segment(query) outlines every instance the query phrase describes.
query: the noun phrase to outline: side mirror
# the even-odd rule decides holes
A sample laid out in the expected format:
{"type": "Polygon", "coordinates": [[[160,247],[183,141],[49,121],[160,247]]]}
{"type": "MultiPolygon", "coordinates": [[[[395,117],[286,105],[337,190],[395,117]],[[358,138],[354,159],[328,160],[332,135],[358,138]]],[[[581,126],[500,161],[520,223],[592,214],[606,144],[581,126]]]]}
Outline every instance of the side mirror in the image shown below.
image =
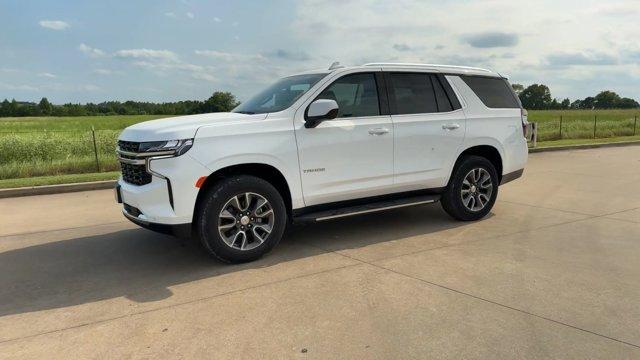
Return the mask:
{"type": "Polygon", "coordinates": [[[305,128],[313,128],[320,124],[322,121],[335,119],[337,117],[339,108],[337,103],[335,100],[325,99],[318,99],[311,103],[307,109],[305,116],[305,128]]]}

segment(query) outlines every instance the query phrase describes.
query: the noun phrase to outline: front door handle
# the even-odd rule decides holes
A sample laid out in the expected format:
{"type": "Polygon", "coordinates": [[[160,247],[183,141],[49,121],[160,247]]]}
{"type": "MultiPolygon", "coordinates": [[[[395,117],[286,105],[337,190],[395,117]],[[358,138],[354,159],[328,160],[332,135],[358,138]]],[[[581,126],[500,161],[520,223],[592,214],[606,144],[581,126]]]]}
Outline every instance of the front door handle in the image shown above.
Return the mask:
{"type": "Polygon", "coordinates": [[[442,125],[442,129],[447,130],[455,130],[461,127],[459,126],[461,125],[454,123],[452,124],[446,124],[442,125]]]}
{"type": "Polygon", "coordinates": [[[371,135],[377,136],[387,134],[389,131],[389,129],[385,128],[373,128],[375,129],[371,129],[367,132],[371,135]]]}

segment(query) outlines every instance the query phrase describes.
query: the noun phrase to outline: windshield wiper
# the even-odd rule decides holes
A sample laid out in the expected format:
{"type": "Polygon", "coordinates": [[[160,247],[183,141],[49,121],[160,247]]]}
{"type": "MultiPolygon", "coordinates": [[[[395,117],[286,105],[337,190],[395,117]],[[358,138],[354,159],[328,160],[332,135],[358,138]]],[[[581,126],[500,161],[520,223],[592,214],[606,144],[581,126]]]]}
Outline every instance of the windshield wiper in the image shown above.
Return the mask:
{"type": "Polygon", "coordinates": [[[255,114],[255,112],[245,111],[238,111],[235,113],[248,114],[246,115],[251,115],[255,114]]]}

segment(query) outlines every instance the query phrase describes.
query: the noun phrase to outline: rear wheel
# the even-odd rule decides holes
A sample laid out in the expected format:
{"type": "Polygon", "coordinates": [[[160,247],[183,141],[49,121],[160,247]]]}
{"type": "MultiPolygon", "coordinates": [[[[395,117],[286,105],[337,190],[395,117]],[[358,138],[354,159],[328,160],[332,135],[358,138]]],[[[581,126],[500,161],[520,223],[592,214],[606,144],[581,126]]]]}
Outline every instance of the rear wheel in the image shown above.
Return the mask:
{"type": "Polygon", "coordinates": [[[490,161],[485,158],[478,156],[465,156],[460,161],[454,170],[448,186],[442,197],[441,202],[443,209],[451,216],[459,220],[467,221],[471,221],[480,219],[488,214],[492,208],[496,200],[498,191],[498,177],[496,169],[490,161]]]}
{"type": "Polygon", "coordinates": [[[214,256],[225,262],[245,262],[257,259],[271,250],[280,240],[286,227],[287,215],[284,202],[278,191],[268,182],[257,177],[241,175],[228,178],[217,183],[209,189],[199,210],[197,221],[198,236],[205,249],[214,256]]]}

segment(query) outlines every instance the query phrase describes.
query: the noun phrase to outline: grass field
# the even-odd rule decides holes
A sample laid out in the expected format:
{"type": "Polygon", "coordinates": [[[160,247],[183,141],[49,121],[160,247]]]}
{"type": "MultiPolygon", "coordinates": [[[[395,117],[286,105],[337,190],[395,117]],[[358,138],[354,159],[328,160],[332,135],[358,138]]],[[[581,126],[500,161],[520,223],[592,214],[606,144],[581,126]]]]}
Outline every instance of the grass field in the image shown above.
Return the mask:
{"type": "Polygon", "coordinates": [[[123,128],[138,122],[161,118],[161,116],[106,116],[102,117],[89,116],[85,117],[64,117],[54,118],[48,117],[0,118],[0,180],[32,177],[115,171],[120,169],[115,157],[116,140],[123,128]],[[95,130],[95,150],[93,139],[92,126],[95,130]]]}
{"type": "Polygon", "coordinates": [[[529,121],[534,122],[538,124],[538,141],[544,141],[566,139],[594,139],[594,124],[595,126],[595,138],[606,138],[622,136],[632,136],[640,133],[640,124],[637,124],[634,135],[634,125],[640,115],[640,109],[632,109],[630,110],[598,110],[592,111],[586,110],[554,111],[556,110],[542,111],[529,111],[529,121]]]}
{"type": "MultiPolygon", "coordinates": [[[[63,175],[76,174],[88,174],[100,172],[116,172],[119,168],[114,152],[117,138],[122,129],[137,122],[161,118],[162,116],[140,116],[58,117],[0,118],[0,187],[8,187],[7,184],[20,184],[38,183],[38,179],[13,182],[2,182],[9,179],[22,179],[49,176],[47,181],[56,183],[69,180],[63,175]],[[95,133],[98,163],[95,156],[92,127],[96,129],[95,133]]],[[[598,111],[529,111],[529,120],[538,124],[539,146],[545,146],[554,144],[619,141],[623,139],[633,139],[635,117],[640,115],[640,110],[600,110],[598,111]],[[597,116],[596,131],[596,139],[594,139],[594,120],[597,116]],[[560,133],[560,117],[562,117],[562,133],[560,133]]],[[[635,133],[640,135],[640,123],[635,133]]],[[[93,179],[92,175],[85,178],[93,179]]]]}

